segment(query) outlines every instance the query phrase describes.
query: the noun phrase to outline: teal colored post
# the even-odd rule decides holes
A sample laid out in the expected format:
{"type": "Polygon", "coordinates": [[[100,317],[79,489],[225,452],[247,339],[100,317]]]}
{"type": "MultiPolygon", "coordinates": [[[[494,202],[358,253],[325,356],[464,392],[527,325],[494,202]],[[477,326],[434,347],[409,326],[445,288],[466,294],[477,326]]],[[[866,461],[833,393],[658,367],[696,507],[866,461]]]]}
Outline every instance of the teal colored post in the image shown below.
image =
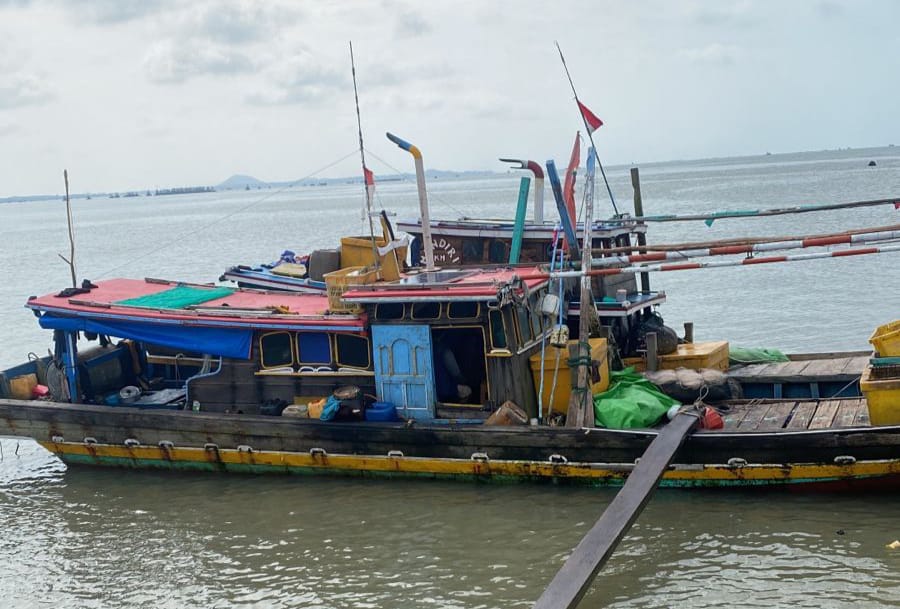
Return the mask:
{"type": "Polygon", "coordinates": [[[524,231],[525,220],[528,196],[531,181],[529,177],[522,177],[520,183],[520,188],[516,213],[513,237],[510,251],[509,264],[515,264],[519,262],[524,231]]]}

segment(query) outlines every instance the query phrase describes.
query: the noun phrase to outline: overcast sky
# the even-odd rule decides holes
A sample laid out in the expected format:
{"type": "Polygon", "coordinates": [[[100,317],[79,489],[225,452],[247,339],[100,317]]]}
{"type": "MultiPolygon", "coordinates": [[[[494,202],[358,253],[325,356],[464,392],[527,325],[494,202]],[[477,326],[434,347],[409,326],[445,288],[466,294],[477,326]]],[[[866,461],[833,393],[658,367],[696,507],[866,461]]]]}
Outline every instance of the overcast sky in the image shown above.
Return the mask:
{"type": "MultiPolygon", "coordinates": [[[[800,1],[496,2],[455,0],[418,2],[223,2],[148,0],[0,0],[0,196],[62,192],[61,170],[68,168],[75,192],[215,184],[238,172],[266,180],[291,180],[309,175],[342,176],[359,172],[356,156],[324,171],[320,169],[358,148],[347,41],[354,41],[366,148],[395,168],[411,170],[410,158],[383,138],[389,129],[423,149],[427,168],[502,170],[497,156],[566,159],[580,122],[553,41],[561,43],[581,100],[606,122],[595,135],[602,159],[607,164],[661,160],[900,144],[900,1],[800,1]]],[[[391,170],[372,156],[369,164],[377,173],[391,170]]]]}

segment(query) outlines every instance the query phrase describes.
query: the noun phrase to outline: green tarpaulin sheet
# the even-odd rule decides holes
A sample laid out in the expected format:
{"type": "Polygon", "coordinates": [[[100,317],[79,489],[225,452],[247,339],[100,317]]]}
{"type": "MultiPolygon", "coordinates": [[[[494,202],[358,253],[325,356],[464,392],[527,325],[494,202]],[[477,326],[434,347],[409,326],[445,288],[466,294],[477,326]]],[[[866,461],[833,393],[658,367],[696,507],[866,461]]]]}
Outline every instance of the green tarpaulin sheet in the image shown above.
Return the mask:
{"type": "Polygon", "coordinates": [[[786,362],[790,359],[780,351],[775,349],[761,348],[748,348],[731,346],[729,349],[729,364],[736,364],[766,363],[779,362],[786,362]]]}
{"type": "Polygon", "coordinates": [[[226,287],[204,288],[185,286],[179,286],[157,293],[119,301],[114,304],[160,309],[182,309],[186,307],[225,297],[233,293],[235,289],[226,287]]]}
{"type": "Polygon", "coordinates": [[[595,425],[611,429],[649,428],[656,424],[672,406],[681,404],[678,401],[664,394],[654,385],[641,375],[635,372],[633,366],[621,371],[614,371],[610,373],[611,386],[607,391],[594,396],[595,425]]]}

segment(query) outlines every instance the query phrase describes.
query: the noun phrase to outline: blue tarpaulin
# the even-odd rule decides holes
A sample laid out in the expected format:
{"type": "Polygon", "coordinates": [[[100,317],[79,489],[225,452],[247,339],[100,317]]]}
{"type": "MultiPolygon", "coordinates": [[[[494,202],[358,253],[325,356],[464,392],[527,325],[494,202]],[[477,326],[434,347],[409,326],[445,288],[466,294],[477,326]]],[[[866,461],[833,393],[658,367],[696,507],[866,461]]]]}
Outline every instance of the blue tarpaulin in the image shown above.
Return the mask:
{"type": "Polygon", "coordinates": [[[234,358],[249,359],[251,350],[252,330],[247,329],[198,327],[179,325],[166,325],[118,320],[100,320],[70,317],[64,317],[46,313],[40,319],[40,326],[46,329],[54,329],[89,332],[192,352],[234,358]]]}

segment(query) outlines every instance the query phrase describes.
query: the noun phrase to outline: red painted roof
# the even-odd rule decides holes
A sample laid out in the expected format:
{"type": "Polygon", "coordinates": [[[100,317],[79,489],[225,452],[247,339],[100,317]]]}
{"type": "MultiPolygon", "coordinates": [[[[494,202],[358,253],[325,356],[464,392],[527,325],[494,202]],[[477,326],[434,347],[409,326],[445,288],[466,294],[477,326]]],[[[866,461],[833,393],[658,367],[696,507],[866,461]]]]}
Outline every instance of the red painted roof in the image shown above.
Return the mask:
{"type": "MultiPolygon", "coordinates": [[[[401,281],[384,284],[375,284],[364,286],[357,286],[345,292],[344,298],[357,302],[372,302],[410,298],[441,301],[449,298],[478,301],[496,298],[501,289],[511,285],[515,288],[520,277],[528,277],[541,273],[540,267],[505,267],[486,269],[469,269],[463,268],[437,272],[450,277],[433,283],[414,283],[415,276],[410,274],[408,282],[401,281]]],[[[547,278],[526,278],[522,282],[530,291],[547,283],[547,278]]]]}
{"type": "MultiPolygon", "coordinates": [[[[131,279],[112,279],[95,283],[97,287],[86,293],[63,297],[52,294],[30,299],[26,306],[33,309],[71,315],[83,314],[88,316],[152,321],[174,320],[185,321],[190,325],[204,325],[208,324],[241,326],[252,325],[324,325],[362,329],[365,321],[364,316],[326,314],[328,301],[325,295],[238,289],[228,296],[205,302],[192,309],[154,309],[114,304],[119,301],[163,292],[178,286],[178,282],[161,282],[131,279]],[[287,312],[275,312],[276,307],[287,312]]],[[[205,287],[190,283],[191,287],[205,287]]]]}

